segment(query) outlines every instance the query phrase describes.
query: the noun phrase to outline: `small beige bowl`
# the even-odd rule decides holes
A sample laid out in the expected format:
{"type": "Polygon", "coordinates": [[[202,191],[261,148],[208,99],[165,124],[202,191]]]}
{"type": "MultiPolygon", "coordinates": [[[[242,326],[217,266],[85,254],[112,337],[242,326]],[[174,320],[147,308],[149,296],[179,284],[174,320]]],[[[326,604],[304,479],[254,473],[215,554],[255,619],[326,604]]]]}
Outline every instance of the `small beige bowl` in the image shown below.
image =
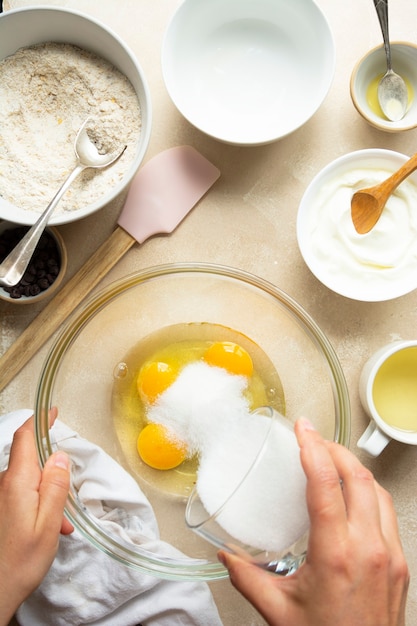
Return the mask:
{"type": "MultiPolygon", "coordinates": [[[[8,293],[3,286],[0,286],[0,299],[8,302],[11,304],[33,304],[38,303],[46,298],[51,296],[59,287],[65,275],[67,267],[67,250],[63,239],[61,235],[55,227],[47,227],[45,232],[54,238],[59,254],[59,272],[52,283],[46,289],[42,289],[38,294],[29,296],[25,295],[15,298],[8,293]]],[[[0,222],[0,236],[7,230],[18,228],[25,228],[21,224],[17,224],[5,221],[0,222]]]]}
{"type": "Polygon", "coordinates": [[[409,107],[403,119],[397,122],[388,121],[379,106],[377,98],[377,87],[379,80],[386,73],[386,58],[383,46],[379,46],[371,50],[357,62],[351,75],[350,86],[350,93],[354,106],[363,118],[370,124],[376,128],[388,132],[396,132],[408,130],[417,127],[417,46],[413,44],[404,42],[392,42],[391,47],[393,69],[405,79],[409,93],[409,107]]]}

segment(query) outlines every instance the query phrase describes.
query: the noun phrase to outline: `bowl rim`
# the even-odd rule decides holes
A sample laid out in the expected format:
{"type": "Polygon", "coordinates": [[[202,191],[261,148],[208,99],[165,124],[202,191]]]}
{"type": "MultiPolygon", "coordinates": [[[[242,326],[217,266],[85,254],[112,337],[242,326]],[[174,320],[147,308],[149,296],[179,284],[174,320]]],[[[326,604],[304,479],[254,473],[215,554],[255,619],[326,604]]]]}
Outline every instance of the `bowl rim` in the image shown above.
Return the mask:
{"type": "MultiPolygon", "coordinates": [[[[371,56],[380,51],[384,51],[384,44],[379,44],[366,52],[355,64],[352,70],[349,83],[349,89],[352,102],[358,113],[371,125],[375,128],[388,132],[401,132],[414,129],[417,125],[417,117],[413,123],[406,125],[399,126],[398,123],[387,120],[383,118],[375,118],[370,115],[367,110],[360,106],[356,89],[355,84],[358,72],[362,66],[371,56]]],[[[417,57],[417,44],[408,41],[400,40],[390,41],[391,48],[395,50],[395,48],[401,46],[415,50],[417,57]]]]}
{"type": "MultiPolygon", "coordinates": [[[[65,7],[40,4],[39,5],[19,7],[0,13],[0,26],[20,15],[28,14],[29,19],[31,14],[54,14],[65,19],[65,15],[71,15],[76,19],[91,25],[95,29],[102,30],[106,37],[113,39],[116,44],[126,57],[136,72],[141,84],[142,96],[140,100],[135,86],[127,75],[119,69],[122,74],[126,76],[134,88],[139,100],[142,122],[138,145],[133,159],[121,180],[109,191],[105,192],[106,198],[105,202],[99,199],[77,210],[53,214],[48,222],[52,226],[70,223],[92,215],[106,206],[117,198],[131,182],[144,159],[150,142],[153,118],[152,111],[152,102],[150,90],[145,73],[138,59],[126,42],[108,25],[96,18],[82,11],[65,7]]],[[[10,215],[3,218],[25,225],[32,225],[40,215],[26,210],[27,218],[22,214],[14,215],[12,220],[10,215]]],[[[91,51],[116,67],[115,63],[109,60],[107,56],[94,51],[94,45],[84,45],[85,49],[91,51]]],[[[52,40],[43,38],[38,42],[52,40]]],[[[7,203],[13,210],[15,205],[7,203]]],[[[71,44],[81,46],[80,44],[71,44]]]]}
{"type": "MultiPolygon", "coordinates": [[[[115,281],[87,300],[82,309],[75,311],[53,343],[42,366],[36,392],[34,412],[35,416],[35,437],[39,459],[42,466],[53,451],[49,436],[49,428],[46,408],[52,405],[52,392],[60,361],[66,350],[88,323],[90,316],[94,316],[110,302],[123,292],[143,282],[152,281],[156,278],[169,275],[200,273],[220,276],[250,285],[274,297],[294,314],[298,322],[324,358],[329,368],[335,406],[335,422],[334,439],[345,446],[349,445],[351,429],[350,402],[348,389],[342,368],[336,353],[329,340],[307,312],[290,296],[270,282],[246,271],[219,264],[205,263],[170,263],[147,268],[128,275],[115,281]]],[[[212,563],[205,559],[188,558],[184,560],[164,559],[163,563],[152,554],[134,551],[131,544],[117,543],[102,531],[98,525],[92,521],[87,512],[80,507],[70,493],[64,513],[70,520],[94,545],[120,562],[161,578],[180,580],[217,580],[228,576],[227,570],[219,563],[212,563]]]]}

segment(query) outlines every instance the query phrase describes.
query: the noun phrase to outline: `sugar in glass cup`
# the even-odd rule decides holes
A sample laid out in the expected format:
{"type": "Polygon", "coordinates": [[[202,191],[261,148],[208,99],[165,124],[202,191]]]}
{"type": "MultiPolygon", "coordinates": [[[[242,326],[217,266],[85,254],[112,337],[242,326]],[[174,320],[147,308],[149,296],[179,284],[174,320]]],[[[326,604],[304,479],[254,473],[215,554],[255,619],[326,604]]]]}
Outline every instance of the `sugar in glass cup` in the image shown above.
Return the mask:
{"type": "Polygon", "coordinates": [[[358,442],[357,446],[373,456],[378,456],[385,448],[392,439],[412,445],[417,445],[417,340],[406,340],[393,342],[382,347],[366,362],[361,373],[359,385],[360,398],[364,408],[372,420],[358,442]]]}
{"type": "MultiPolygon", "coordinates": [[[[227,577],[227,569],[217,560],[217,548],[189,529],[185,520],[186,504],[194,486],[198,468],[181,465],[176,469],[160,471],[147,466],[138,455],[136,444],[141,426],[137,409],[137,376],[141,362],[148,360],[156,344],[163,348],[177,340],[222,341],[233,335],[235,341],[251,354],[255,369],[267,383],[263,387],[267,401],[257,402],[255,408],[266,405],[276,407],[292,425],[301,414],[308,417],[325,438],[348,445],[350,436],[350,404],[346,382],[336,354],[326,336],[303,308],[278,288],[265,280],[238,269],[212,264],[188,263],[156,266],[128,276],[104,288],[77,310],[56,338],[42,368],[35,403],[35,427],[38,452],[42,465],[56,448],[65,450],[65,440],[58,443],[49,428],[48,409],[57,405],[60,420],[86,440],[100,447],[130,474],[150,503],[157,519],[161,539],[180,551],[182,556],[163,555],[146,548],[140,543],[125,540],[113,532],[95,516],[91,502],[82,500],[76,488],[71,487],[65,514],[95,546],[120,562],[160,578],[214,580],[227,577]]],[[[210,429],[210,436],[217,437],[217,430],[210,429]]],[[[111,500],[118,503],[118,492],[111,500]]],[[[88,475],[88,465],[81,470],[88,475]]]]}
{"type": "Polygon", "coordinates": [[[207,463],[201,462],[201,472],[187,504],[185,516],[187,525],[197,534],[217,547],[237,554],[269,571],[284,575],[292,574],[305,560],[309,524],[305,496],[306,480],[300,463],[298,447],[291,422],[271,407],[262,407],[250,414],[254,425],[260,420],[259,434],[252,430],[233,432],[226,442],[207,463]],[[229,465],[231,459],[236,460],[240,471],[237,475],[229,465]]]}

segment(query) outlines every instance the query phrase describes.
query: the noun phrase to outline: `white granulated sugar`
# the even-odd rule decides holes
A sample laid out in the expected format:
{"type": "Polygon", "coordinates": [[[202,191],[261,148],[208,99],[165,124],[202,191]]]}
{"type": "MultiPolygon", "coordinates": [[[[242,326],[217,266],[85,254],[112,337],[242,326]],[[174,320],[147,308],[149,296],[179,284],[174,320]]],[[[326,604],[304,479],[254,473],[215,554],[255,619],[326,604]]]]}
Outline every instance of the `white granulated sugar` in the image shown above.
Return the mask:
{"type": "Polygon", "coordinates": [[[222,436],[223,426],[238,420],[249,412],[248,402],[243,393],[247,385],[247,378],[228,374],[224,369],[213,367],[202,361],[189,364],[182,371],[174,383],[163,393],[159,397],[156,403],[148,409],[147,414],[148,421],[162,424],[174,430],[178,438],[186,442],[191,455],[198,450],[201,454],[205,448],[212,445],[212,441],[222,436]]]}
{"type": "Polygon", "coordinates": [[[174,431],[179,438],[186,442],[191,453],[198,452],[200,456],[196,487],[201,500],[210,515],[216,512],[235,490],[239,488],[218,517],[219,524],[233,537],[244,543],[263,550],[281,551],[287,549],[307,531],[309,524],[305,495],[306,481],[299,457],[299,449],[294,432],[284,418],[271,419],[261,414],[252,414],[244,394],[247,384],[246,377],[232,375],[220,368],[210,366],[203,362],[195,362],[185,367],[176,380],[159,398],[155,405],[148,409],[147,416],[149,421],[163,424],[174,431]],[[262,454],[253,466],[267,434],[267,442],[262,454]],[[251,471],[241,485],[242,480],[250,469],[251,471]]]}
{"type": "Polygon", "coordinates": [[[211,448],[201,459],[197,480],[197,488],[200,498],[209,514],[215,513],[234,491],[238,488],[219,514],[217,521],[230,535],[243,543],[262,550],[279,551],[287,549],[299,539],[309,528],[309,519],[305,497],[306,481],[299,457],[299,449],[293,430],[275,420],[269,432],[270,418],[257,415],[243,421],[241,429],[211,448]],[[249,473],[245,476],[260,449],[266,433],[268,437],[262,453],[249,473]]]}
{"type": "Polygon", "coordinates": [[[43,211],[76,163],[73,146],[76,133],[88,116],[93,119],[99,152],[115,150],[127,145],[126,151],[116,163],[103,170],[86,170],[74,182],[68,192],[64,195],[56,209],[57,214],[78,209],[97,201],[104,193],[119,183],[134,159],[141,129],[140,105],[133,87],[127,78],[104,59],[70,44],[46,43],[21,49],[0,62],[0,196],[22,209],[39,213],[43,211]]]}

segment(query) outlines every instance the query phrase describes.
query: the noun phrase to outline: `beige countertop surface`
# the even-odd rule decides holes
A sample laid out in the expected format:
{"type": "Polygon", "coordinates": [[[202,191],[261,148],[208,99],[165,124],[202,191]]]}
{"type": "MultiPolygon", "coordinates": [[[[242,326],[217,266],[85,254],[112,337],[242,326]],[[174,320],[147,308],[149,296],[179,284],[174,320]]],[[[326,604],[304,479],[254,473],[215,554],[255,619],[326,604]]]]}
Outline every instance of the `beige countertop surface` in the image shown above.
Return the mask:
{"type": "MultiPolygon", "coordinates": [[[[166,92],[161,73],[160,56],[162,38],[169,19],[181,0],[121,0],[117,2],[86,0],[49,1],[44,3],[81,10],[103,21],[121,36],[137,56],[147,76],[153,103],[153,130],[145,161],[165,148],[185,144],[193,145],[221,169],[222,177],[171,236],[155,237],[131,249],[102,282],[99,287],[136,270],[168,262],[213,262],[241,268],[271,281],[301,304],[329,337],[341,362],[349,388],[352,414],[351,450],[373,471],[378,481],[392,493],[398,514],[401,534],[411,573],[411,583],[407,611],[407,626],[417,625],[417,509],[416,494],[417,448],[394,442],[375,460],[366,456],[355,446],[368,421],[358,397],[358,380],[362,365],[377,348],[396,339],[417,338],[417,291],[392,301],[381,303],[361,303],[336,295],[318,282],[303,262],[296,242],[296,214],[302,194],[315,174],[332,159],[356,149],[377,147],[392,149],[410,155],[417,151],[417,130],[396,134],[384,133],[369,126],[354,109],[349,92],[350,74],[358,58],[382,40],[372,0],[351,0],[347,3],[330,0],[316,0],[331,25],[336,47],[336,73],[330,90],[321,108],[305,126],[281,141],[261,147],[241,148],[216,142],[193,128],[177,111],[166,92]]],[[[99,213],[78,222],[58,227],[68,246],[69,259],[67,278],[73,274],[112,231],[125,197],[120,197],[99,213]]],[[[32,406],[40,369],[52,338],[0,394],[0,413],[32,406]]],[[[242,597],[234,591],[227,580],[211,584],[225,626],[259,626],[265,623],[242,597]]],[[[19,306],[0,302],[0,354],[4,353],[42,307],[19,306]]],[[[417,4],[412,0],[398,0],[390,5],[390,39],[417,42],[417,4]]],[[[5,0],[5,8],[37,4],[26,0],[5,0]]]]}

